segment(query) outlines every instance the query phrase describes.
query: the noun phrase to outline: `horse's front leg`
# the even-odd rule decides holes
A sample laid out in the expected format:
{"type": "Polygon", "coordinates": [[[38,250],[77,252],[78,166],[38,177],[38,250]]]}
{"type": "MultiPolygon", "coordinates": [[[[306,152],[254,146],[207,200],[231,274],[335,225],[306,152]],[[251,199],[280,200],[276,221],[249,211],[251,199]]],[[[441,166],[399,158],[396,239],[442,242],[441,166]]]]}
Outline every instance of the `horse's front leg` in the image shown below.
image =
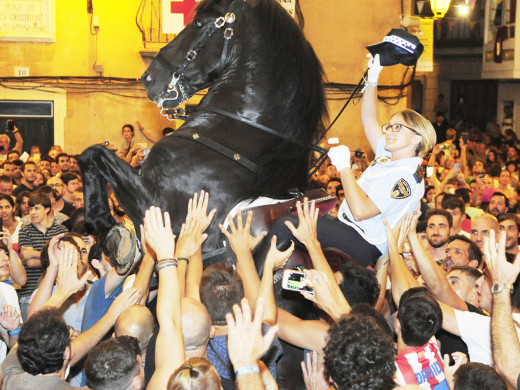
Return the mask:
{"type": "Polygon", "coordinates": [[[107,183],[110,183],[116,197],[127,214],[134,223],[137,232],[139,232],[139,224],[143,221],[145,210],[151,205],[149,193],[143,185],[137,172],[125,162],[115,155],[115,153],[100,145],[95,145],[85,150],[79,157],[79,164],[82,172],[85,203],[85,220],[92,224],[100,236],[105,254],[109,257],[119,273],[125,273],[130,267],[135,256],[136,246],[136,234],[115,221],[110,212],[108,197],[107,183]]]}

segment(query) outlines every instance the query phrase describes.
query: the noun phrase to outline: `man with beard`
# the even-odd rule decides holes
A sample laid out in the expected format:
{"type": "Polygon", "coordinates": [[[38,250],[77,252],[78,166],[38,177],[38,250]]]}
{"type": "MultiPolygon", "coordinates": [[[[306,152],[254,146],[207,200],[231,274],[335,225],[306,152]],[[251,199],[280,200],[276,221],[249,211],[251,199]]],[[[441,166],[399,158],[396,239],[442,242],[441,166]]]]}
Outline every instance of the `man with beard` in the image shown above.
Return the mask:
{"type": "Polygon", "coordinates": [[[490,200],[490,202],[488,208],[488,212],[496,217],[500,214],[506,213],[508,211],[509,205],[509,201],[508,199],[503,193],[499,192],[494,192],[490,200]]]}
{"type": "Polygon", "coordinates": [[[54,189],[56,196],[56,201],[52,206],[54,211],[60,212],[70,217],[71,213],[75,210],[74,206],[70,204],[63,201],[63,193],[64,189],[62,180],[58,177],[52,177],[47,180],[47,185],[54,189]]]}
{"type": "Polygon", "coordinates": [[[519,232],[518,224],[514,214],[506,213],[498,215],[497,220],[498,218],[499,231],[506,231],[506,253],[511,254],[514,258],[520,252],[518,244],[519,232]]]}
{"type": "Polygon", "coordinates": [[[22,165],[22,176],[23,178],[20,184],[13,192],[13,195],[16,196],[23,191],[29,191],[31,192],[35,190],[34,182],[36,179],[37,167],[35,163],[31,161],[28,161],[22,165]]]}
{"type": "Polygon", "coordinates": [[[453,224],[453,220],[451,214],[445,210],[439,209],[431,209],[426,214],[427,227],[426,228],[427,237],[429,245],[429,252],[437,263],[441,264],[444,259],[451,228],[453,224]]]}

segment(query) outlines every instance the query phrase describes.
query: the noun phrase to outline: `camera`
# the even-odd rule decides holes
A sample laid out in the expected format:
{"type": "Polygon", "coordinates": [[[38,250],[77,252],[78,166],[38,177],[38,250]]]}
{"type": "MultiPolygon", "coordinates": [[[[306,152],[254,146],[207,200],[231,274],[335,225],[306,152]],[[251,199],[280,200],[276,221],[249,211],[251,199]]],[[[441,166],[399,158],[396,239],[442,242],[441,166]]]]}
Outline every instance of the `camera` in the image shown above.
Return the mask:
{"type": "Polygon", "coordinates": [[[357,158],[361,159],[363,157],[363,153],[359,148],[354,151],[354,156],[357,158]]]}
{"type": "Polygon", "coordinates": [[[12,119],[8,119],[7,122],[7,131],[14,131],[14,121],[12,119]]]}

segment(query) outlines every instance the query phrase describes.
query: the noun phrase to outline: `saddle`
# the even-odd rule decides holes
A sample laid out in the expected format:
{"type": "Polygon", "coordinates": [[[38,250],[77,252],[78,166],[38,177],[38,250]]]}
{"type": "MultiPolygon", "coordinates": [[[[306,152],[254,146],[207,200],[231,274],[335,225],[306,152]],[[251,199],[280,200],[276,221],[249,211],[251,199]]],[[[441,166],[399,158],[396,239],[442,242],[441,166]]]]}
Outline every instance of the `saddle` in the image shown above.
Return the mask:
{"type": "MultiPolygon", "coordinates": [[[[337,198],[329,195],[325,190],[320,188],[307,191],[304,194],[300,193],[293,198],[279,203],[253,207],[242,209],[243,214],[252,211],[251,235],[258,236],[263,232],[268,231],[277,219],[282,216],[290,213],[297,214],[296,203],[307,197],[310,201],[315,201],[316,207],[319,211],[319,216],[323,217],[334,208],[337,202],[337,198]]],[[[327,247],[322,249],[326,258],[334,272],[338,271],[341,265],[347,262],[358,263],[344,252],[336,248],[327,247]]],[[[296,245],[294,251],[284,268],[296,268],[294,267],[312,268],[312,263],[309,255],[305,249],[296,245]]],[[[278,246],[278,250],[285,250],[289,246],[281,242],[278,246]]],[[[260,275],[262,272],[263,266],[258,269],[260,275]]],[[[233,220],[236,225],[236,216],[234,216],[233,220]]],[[[279,279],[275,276],[275,283],[279,279]]]]}

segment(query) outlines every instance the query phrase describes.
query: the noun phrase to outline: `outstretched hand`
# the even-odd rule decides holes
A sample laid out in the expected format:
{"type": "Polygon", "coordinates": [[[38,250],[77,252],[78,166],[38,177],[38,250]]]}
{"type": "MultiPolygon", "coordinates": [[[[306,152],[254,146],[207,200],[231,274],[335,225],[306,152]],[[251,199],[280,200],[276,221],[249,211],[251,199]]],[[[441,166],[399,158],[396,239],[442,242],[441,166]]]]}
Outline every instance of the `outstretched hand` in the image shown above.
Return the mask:
{"type": "Polygon", "coordinates": [[[317,242],[317,223],[320,210],[315,207],[315,201],[309,202],[308,198],[304,198],[303,207],[301,202],[297,201],[296,205],[299,221],[297,229],[289,220],[284,223],[298,241],[299,241],[307,247],[317,242]]]}
{"type": "Polygon", "coordinates": [[[517,255],[513,263],[509,263],[506,258],[505,244],[506,240],[506,235],[505,231],[501,231],[499,236],[498,251],[496,245],[495,230],[490,230],[489,236],[484,238],[484,248],[485,260],[493,281],[497,282],[514,283],[517,279],[520,272],[520,254],[517,255]]]}
{"type": "Polygon", "coordinates": [[[368,74],[367,76],[368,82],[374,83],[378,83],[379,76],[383,68],[383,67],[380,63],[380,58],[379,54],[376,54],[374,58],[371,54],[367,54],[368,59],[369,57],[368,66],[368,74]]]}
{"type": "Polygon", "coordinates": [[[83,288],[91,274],[90,270],[80,277],[78,275],[78,268],[79,254],[77,250],[69,245],[66,245],[58,259],[59,268],[56,281],[58,286],[58,290],[62,291],[65,295],[70,296],[83,288]]]}
{"type": "Polygon", "coordinates": [[[144,227],[146,241],[156,254],[158,260],[170,258],[174,257],[175,243],[175,237],[172,231],[171,226],[170,216],[168,212],[164,212],[164,222],[163,219],[163,215],[159,207],[152,206],[145,212],[144,227]]]}
{"type": "Polygon", "coordinates": [[[259,298],[257,302],[254,318],[252,318],[250,306],[246,298],[241,299],[241,307],[235,304],[233,308],[234,315],[230,313],[226,314],[226,319],[228,327],[228,351],[231,362],[235,370],[241,367],[248,366],[257,365],[257,361],[267,352],[278,330],[277,326],[271,327],[263,337],[262,332],[262,321],[264,301],[263,298],[259,298]]]}
{"type": "Polygon", "coordinates": [[[237,216],[237,225],[235,226],[232,218],[228,214],[229,231],[221,224],[219,225],[220,229],[229,241],[233,251],[239,258],[239,254],[243,254],[245,253],[250,254],[251,252],[265,236],[267,232],[264,232],[255,238],[250,234],[253,213],[249,210],[244,226],[243,222],[242,211],[238,211],[237,216]]]}
{"type": "Polygon", "coordinates": [[[294,242],[292,242],[289,248],[284,251],[279,251],[277,248],[277,237],[273,236],[271,239],[271,245],[265,261],[265,265],[269,267],[269,268],[273,270],[277,270],[283,268],[288,260],[291,256],[294,250],[294,242]]]}
{"type": "Polygon", "coordinates": [[[207,215],[207,211],[209,200],[209,194],[202,190],[199,196],[196,192],[193,198],[189,200],[186,220],[181,229],[177,242],[176,257],[190,258],[197,252],[202,244],[207,239],[207,234],[203,233],[207,228],[215,215],[216,209],[214,209],[207,215]]]}
{"type": "Polygon", "coordinates": [[[10,305],[4,304],[3,311],[0,315],[0,324],[5,330],[9,331],[13,331],[19,328],[20,322],[20,314],[15,307],[10,305]]]}

